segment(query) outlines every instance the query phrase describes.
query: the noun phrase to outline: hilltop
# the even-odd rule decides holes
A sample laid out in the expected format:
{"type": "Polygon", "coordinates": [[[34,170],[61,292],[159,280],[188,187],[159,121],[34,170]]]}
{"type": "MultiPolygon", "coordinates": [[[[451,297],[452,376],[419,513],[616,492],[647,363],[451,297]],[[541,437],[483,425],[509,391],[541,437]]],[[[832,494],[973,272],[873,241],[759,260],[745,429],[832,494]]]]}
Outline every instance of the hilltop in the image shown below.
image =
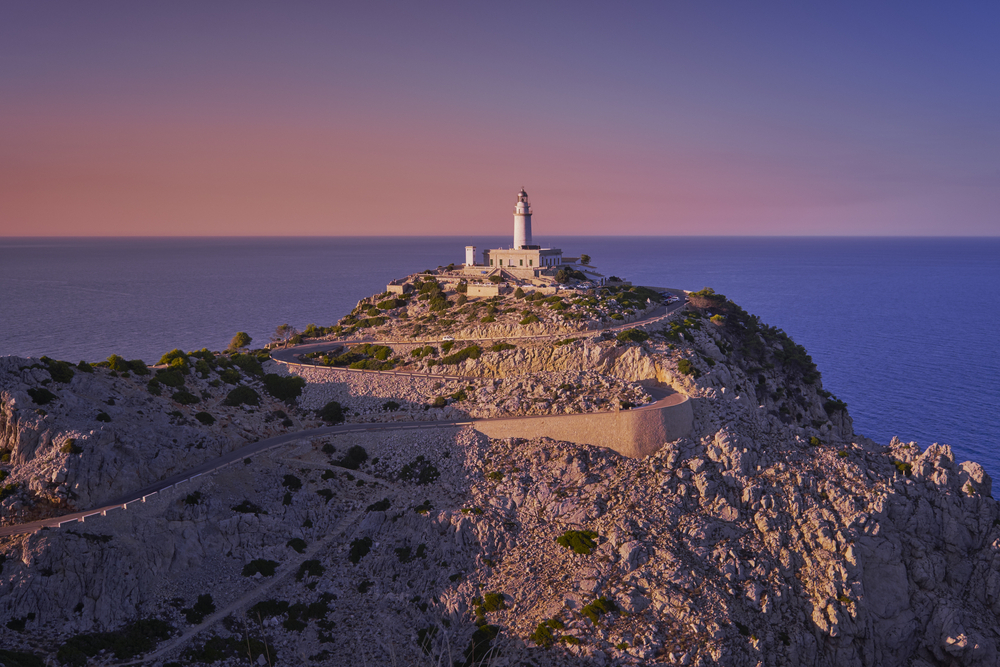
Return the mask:
{"type": "Polygon", "coordinates": [[[169,352],[158,369],[114,357],[100,366],[8,357],[0,362],[0,422],[5,526],[96,506],[255,440],[313,429],[343,417],[350,424],[462,422],[436,428],[310,435],[81,523],[3,538],[0,544],[0,646],[0,663],[51,655],[64,664],[112,664],[146,653],[153,664],[247,664],[261,656],[275,664],[545,664],[908,665],[995,664],[1000,562],[994,555],[1000,517],[989,478],[977,463],[957,463],[948,446],[893,442],[883,446],[855,433],[846,405],[828,392],[809,354],[782,332],[707,288],[669,305],[683,291],[569,280],[564,288],[512,289],[492,297],[470,297],[445,273],[409,276],[412,293],[369,296],[336,325],[288,333],[283,348],[274,361],[267,350],[169,352]],[[689,434],[640,459],[580,443],[541,438],[489,438],[465,422],[486,417],[604,413],[633,409],[671,391],[687,398],[694,412],[689,434]]]}

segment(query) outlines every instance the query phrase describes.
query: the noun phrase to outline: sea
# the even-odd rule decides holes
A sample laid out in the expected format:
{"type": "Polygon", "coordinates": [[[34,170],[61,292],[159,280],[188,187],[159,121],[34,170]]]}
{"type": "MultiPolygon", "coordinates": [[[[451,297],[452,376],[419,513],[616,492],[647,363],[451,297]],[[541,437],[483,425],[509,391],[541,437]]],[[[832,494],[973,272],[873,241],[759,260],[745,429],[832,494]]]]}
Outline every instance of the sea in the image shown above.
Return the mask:
{"type": "MultiPolygon", "coordinates": [[[[894,436],[926,446],[936,442],[952,445],[958,459],[979,461],[996,479],[1000,465],[1000,238],[637,237],[535,237],[536,244],[561,248],[567,256],[589,255],[596,270],[641,284],[695,290],[709,286],[788,334],[809,351],[822,373],[824,387],[848,404],[856,431],[885,444],[894,436]]],[[[277,325],[331,325],[368,295],[383,291],[388,280],[465,259],[464,246],[506,247],[510,237],[381,237],[253,238],[0,238],[0,354],[96,362],[112,354],[154,362],[169,349],[223,349],[237,331],[246,331],[258,343],[266,343],[277,325]]]]}

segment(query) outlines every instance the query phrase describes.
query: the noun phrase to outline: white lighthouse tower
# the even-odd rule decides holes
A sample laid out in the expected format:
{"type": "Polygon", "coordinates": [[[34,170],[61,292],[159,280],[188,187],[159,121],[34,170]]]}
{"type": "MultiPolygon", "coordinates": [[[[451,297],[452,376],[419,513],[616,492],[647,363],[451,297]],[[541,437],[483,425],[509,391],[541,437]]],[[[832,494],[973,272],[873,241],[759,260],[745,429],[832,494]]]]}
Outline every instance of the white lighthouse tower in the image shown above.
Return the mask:
{"type": "Polygon", "coordinates": [[[517,202],[514,209],[514,238],[513,249],[529,248],[532,244],[531,219],[531,209],[527,194],[523,186],[518,195],[517,202]]]}

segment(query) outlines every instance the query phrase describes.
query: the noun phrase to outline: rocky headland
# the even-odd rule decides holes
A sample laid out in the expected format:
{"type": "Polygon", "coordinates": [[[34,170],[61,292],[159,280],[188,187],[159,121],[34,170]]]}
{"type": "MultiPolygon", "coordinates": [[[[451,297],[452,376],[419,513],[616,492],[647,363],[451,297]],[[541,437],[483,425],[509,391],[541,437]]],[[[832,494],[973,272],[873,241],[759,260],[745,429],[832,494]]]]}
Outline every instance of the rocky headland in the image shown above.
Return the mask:
{"type": "Polygon", "coordinates": [[[287,343],[329,343],[283,364],[263,350],[171,352],[155,367],[114,357],[99,365],[7,357],[0,360],[0,527],[14,533],[0,538],[0,664],[168,664],[467,665],[996,665],[1000,623],[1000,513],[981,465],[957,461],[947,445],[878,444],[855,432],[846,406],[823,389],[821,375],[804,349],[722,296],[703,290],[663,313],[663,291],[620,285],[466,298],[459,282],[411,276],[412,295],[373,295],[332,328],[313,327],[287,343]],[[640,460],[578,442],[486,437],[472,425],[315,435],[309,432],[330,422],[365,425],[632,410],[666,391],[688,396],[695,415],[690,433],[640,460]],[[260,439],[303,432],[288,443],[85,521],[19,533],[19,526],[99,506],[260,439]]]}

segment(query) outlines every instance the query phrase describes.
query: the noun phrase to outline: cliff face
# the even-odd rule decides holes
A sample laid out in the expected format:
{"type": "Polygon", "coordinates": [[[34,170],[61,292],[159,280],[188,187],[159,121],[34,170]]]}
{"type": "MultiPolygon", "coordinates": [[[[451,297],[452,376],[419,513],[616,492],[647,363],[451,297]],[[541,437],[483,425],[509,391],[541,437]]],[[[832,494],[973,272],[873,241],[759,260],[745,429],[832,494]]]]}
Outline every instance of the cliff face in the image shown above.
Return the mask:
{"type": "MultiPolygon", "coordinates": [[[[977,463],[957,463],[948,446],[893,442],[885,447],[855,434],[844,406],[824,391],[809,357],[776,331],[685,315],[650,329],[650,339],[636,343],[582,341],[505,350],[462,363],[459,372],[484,378],[455,409],[488,411],[494,380],[533,371],[535,383],[577,370],[614,379],[614,392],[631,382],[656,380],[692,397],[696,430],[643,460],[545,438],[490,440],[468,428],[362,434],[303,441],[175,489],[143,504],[66,528],[3,540],[0,576],[0,645],[53,651],[75,633],[119,627],[141,617],[161,618],[184,632],[205,621],[204,635],[165,649],[160,658],[198,664],[205,641],[265,640],[281,662],[435,664],[501,652],[501,660],[540,664],[911,665],[995,665],[1000,600],[1000,509],[991,496],[991,480],[977,463]],[[217,615],[202,620],[185,612],[208,592],[217,615]],[[368,459],[348,470],[344,457],[352,446],[364,447],[368,459]]],[[[61,442],[64,420],[41,426],[22,417],[1,424],[20,465],[28,465],[61,442]]],[[[375,406],[394,396],[390,381],[369,388],[361,379],[342,388],[344,400],[375,406]]],[[[303,401],[311,396],[330,383],[320,370],[310,371],[303,401]]],[[[104,457],[94,463],[109,480],[124,460],[104,457]]],[[[133,424],[123,411],[112,424],[133,424]]],[[[135,450],[152,457],[138,439],[135,450]]]]}

